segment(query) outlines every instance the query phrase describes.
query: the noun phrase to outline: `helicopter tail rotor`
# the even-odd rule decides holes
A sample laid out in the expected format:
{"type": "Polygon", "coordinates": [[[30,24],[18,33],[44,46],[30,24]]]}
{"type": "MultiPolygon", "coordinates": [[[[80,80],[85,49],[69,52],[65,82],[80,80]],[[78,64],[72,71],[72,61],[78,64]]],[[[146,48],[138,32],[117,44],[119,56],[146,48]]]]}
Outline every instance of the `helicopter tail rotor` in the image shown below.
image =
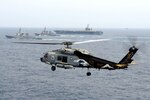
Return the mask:
{"type": "Polygon", "coordinates": [[[125,42],[123,42],[123,46],[125,49],[126,50],[128,48],[134,47],[138,49],[138,51],[135,56],[134,58],[138,61],[140,61],[142,57],[144,54],[145,53],[147,52],[147,47],[145,43],[145,40],[142,38],[134,36],[129,36],[127,37],[128,43],[127,40],[125,44],[125,42]]]}

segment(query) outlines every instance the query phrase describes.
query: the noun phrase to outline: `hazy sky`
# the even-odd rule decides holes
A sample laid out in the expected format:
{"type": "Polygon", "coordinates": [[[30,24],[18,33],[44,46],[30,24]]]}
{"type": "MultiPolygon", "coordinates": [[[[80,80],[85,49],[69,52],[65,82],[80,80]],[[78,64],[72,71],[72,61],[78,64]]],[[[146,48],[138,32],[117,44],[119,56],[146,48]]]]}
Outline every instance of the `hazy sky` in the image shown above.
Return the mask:
{"type": "Polygon", "coordinates": [[[89,23],[91,27],[96,28],[150,28],[150,0],[0,0],[0,27],[44,27],[46,26],[52,28],[84,28],[89,23]]]}

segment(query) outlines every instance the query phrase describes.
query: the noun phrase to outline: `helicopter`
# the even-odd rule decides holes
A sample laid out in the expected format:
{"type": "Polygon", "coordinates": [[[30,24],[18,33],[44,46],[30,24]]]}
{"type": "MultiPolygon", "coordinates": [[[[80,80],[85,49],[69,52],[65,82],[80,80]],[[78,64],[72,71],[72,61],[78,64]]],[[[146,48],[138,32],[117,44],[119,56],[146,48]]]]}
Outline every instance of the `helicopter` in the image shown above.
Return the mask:
{"type": "MultiPolygon", "coordinates": [[[[15,43],[32,44],[50,45],[65,45],[65,47],[63,48],[50,51],[44,53],[43,57],[40,58],[41,62],[51,65],[51,70],[54,71],[55,71],[57,67],[60,68],[68,69],[81,68],[85,68],[90,69],[88,68],[105,69],[111,70],[120,69],[126,69],[128,66],[133,60],[132,58],[138,50],[139,49],[134,46],[130,47],[128,52],[119,63],[113,62],[108,60],[93,56],[90,52],[84,49],[71,48],[71,45],[75,44],[79,44],[92,42],[103,41],[107,41],[111,39],[99,39],[97,40],[91,40],[79,42],[70,42],[70,41],[59,43],[42,43],[24,42],[13,42],[15,43]]],[[[88,76],[92,75],[90,74],[92,73],[88,71],[86,74],[88,76]]]]}

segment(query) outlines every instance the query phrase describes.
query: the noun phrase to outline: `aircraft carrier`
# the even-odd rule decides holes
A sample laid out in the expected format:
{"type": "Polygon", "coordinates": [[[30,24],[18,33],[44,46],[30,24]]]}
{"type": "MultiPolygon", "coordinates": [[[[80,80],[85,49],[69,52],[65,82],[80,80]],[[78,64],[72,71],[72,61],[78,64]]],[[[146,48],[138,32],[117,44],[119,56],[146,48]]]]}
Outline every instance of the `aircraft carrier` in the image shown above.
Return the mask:
{"type": "Polygon", "coordinates": [[[87,27],[83,30],[53,30],[58,34],[62,34],[66,35],[64,34],[69,35],[78,35],[76,34],[81,35],[101,35],[104,33],[101,31],[91,30],[93,29],[88,27],[90,26],[88,24],[87,27]]]}

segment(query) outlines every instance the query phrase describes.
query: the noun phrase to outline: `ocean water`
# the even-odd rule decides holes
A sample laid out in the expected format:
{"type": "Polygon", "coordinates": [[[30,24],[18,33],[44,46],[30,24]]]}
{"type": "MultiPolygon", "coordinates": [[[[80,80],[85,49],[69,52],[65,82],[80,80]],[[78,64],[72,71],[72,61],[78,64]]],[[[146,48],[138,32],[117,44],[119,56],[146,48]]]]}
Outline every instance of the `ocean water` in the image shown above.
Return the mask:
{"type": "MultiPolygon", "coordinates": [[[[85,44],[73,45],[72,48],[79,48],[86,49],[91,52],[94,56],[101,57],[113,61],[118,62],[124,57],[128,50],[131,45],[130,40],[129,42],[128,37],[136,36],[136,46],[140,49],[137,53],[134,58],[137,64],[132,65],[126,70],[112,70],[112,71],[101,69],[103,70],[89,69],[92,74],[89,78],[86,75],[87,69],[78,68],[76,69],[63,69],[57,68],[55,72],[51,71],[51,66],[40,62],[40,57],[42,57],[44,52],[64,47],[59,45],[51,46],[53,45],[34,45],[16,44],[11,42],[22,40],[16,40],[14,39],[10,40],[5,38],[5,34],[13,35],[19,30],[16,28],[0,28],[0,100],[149,100],[150,96],[150,68],[149,64],[150,58],[150,29],[100,29],[105,33],[100,36],[78,36],[80,35],[69,36],[49,37],[51,40],[48,42],[58,41],[56,42],[69,41],[79,41],[95,39],[104,38],[109,38],[110,41],[89,43],[85,44]]],[[[34,32],[41,32],[42,29],[32,28],[24,28],[23,31],[31,33],[33,35],[34,32]]],[[[32,42],[37,42],[36,40],[32,42]]]]}

